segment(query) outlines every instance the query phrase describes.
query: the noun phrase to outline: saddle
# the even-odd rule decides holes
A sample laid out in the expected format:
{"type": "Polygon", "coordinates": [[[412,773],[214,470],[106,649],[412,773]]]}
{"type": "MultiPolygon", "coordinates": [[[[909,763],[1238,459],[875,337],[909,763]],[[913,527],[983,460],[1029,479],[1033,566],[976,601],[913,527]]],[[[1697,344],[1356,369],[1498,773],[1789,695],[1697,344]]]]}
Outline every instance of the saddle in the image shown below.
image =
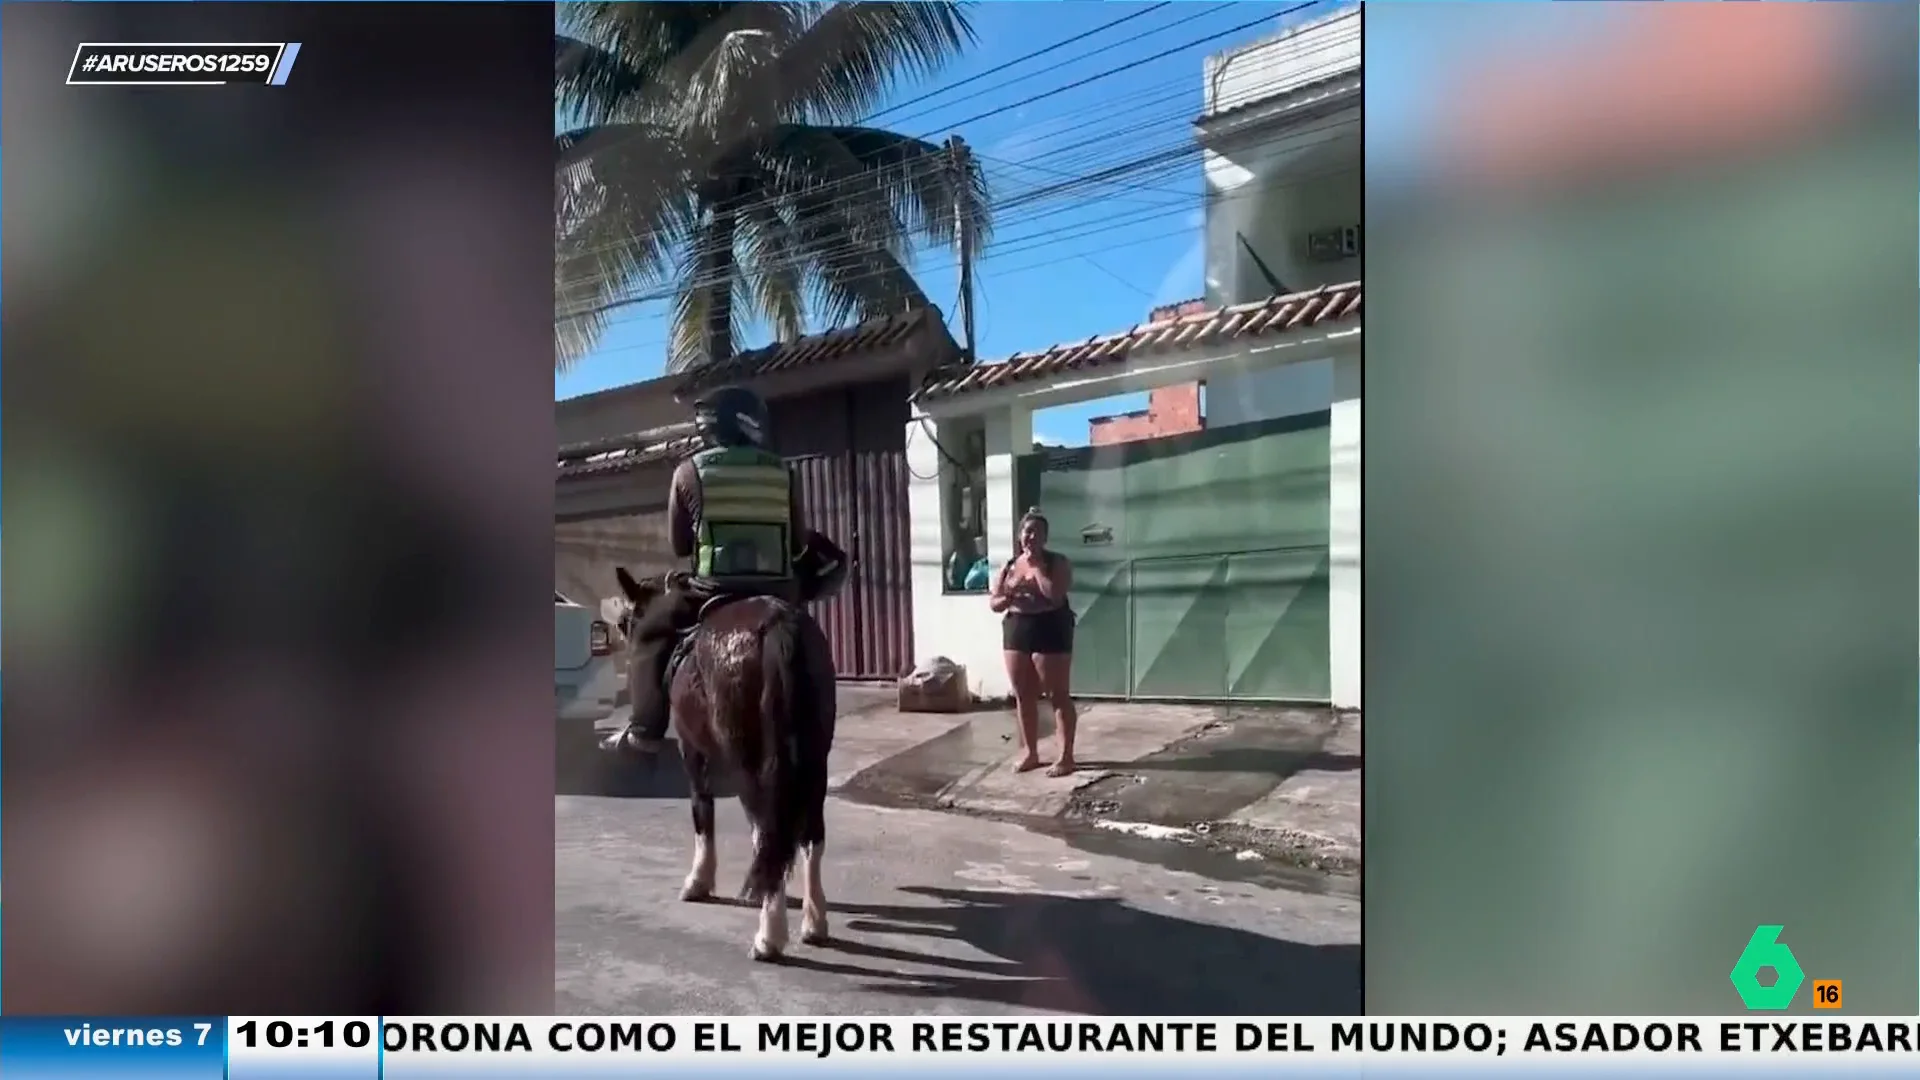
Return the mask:
{"type": "Polygon", "coordinates": [[[666,577],[669,586],[700,602],[696,615],[688,624],[679,629],[665,667],[666,685],[670,688],[678,671],[691,653],[697,632],[709,616],[720,609],[734,602],[763,596],[768,594],[747,590],[722,588],[712,581],[681,572],[673,572],[666,577]]]}

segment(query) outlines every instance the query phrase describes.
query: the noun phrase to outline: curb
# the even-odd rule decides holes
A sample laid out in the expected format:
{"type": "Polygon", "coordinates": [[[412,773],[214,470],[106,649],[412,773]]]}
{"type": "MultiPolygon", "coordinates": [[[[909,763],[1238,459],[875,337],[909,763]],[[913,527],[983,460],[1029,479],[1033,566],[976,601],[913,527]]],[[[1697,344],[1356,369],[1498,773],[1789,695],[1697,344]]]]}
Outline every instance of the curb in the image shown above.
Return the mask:
{"type": "Polygon", "coordinates": [[[1199,823],[1191,827],[1178,827],[1151,823],[1089,817],[1083,820],[1097,830],[1118,833],[1144,839],[1198,846],[1233,855],[1238,861],[1251,862],[1270,860],[1290,866],[1341,875],[1360,875],[1363,865],[1361,855],[1323,837],[1292,830],[1271,830],[1224,821],[1199,823]]]}

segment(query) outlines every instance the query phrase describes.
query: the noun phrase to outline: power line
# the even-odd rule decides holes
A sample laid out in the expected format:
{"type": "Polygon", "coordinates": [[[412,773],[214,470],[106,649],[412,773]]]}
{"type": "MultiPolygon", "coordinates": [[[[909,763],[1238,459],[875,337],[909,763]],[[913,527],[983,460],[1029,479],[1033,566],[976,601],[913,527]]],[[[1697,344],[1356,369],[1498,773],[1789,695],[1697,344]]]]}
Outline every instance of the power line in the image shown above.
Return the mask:
{"type": "MultiPolygon", "coordinates": [[[[1198,159],[1204,150],[1193,141],[1181,137],[1168,144],[1137,153],[1133,157],[1106,165],[1090,173],[1063,173],[1065,180],[1033,186],[1019,194],[996,200],[993,205],[1000,231],[986,253],[989,257],[1004,250],[1009,242],[1026,241],[1039,234],[1014,232],[1011,228],[1085,210],[1085,205],[1072,205],[1051,209],[1030,209],[1046,202],[1127,182],[1129,178],[1168,174],[1198,159]]],[[[1301,151],[1351,134],[1358,124],[1353,119],[1331,119],[1315,125],[1297,128],[1294,138],[1315,135],[1326,136],[1299,144],[1301,151]]],[[[829,247],[816,247],[810,259],[872,252],[872,244],[849,238],[829,247]]],[[[1169,200],[1146,205],[1162,207],[1190,205],[1204,190],[1198,185],[1188,193],[1160,190],[1169,200]]],[[[600,275],[583,275],[569,280],[570,285],[588,285],[608,279],[600,275]]],[[[674,290],[630,296],[629,302],[667,298],[674,290]]],[[[714,284],[718,281],[694,278],[691,285],[714,284]]],[[[805,263],[809,257],[793,260],[794,267],[805,263]]]]}
{"type": "Polygon", "coordinates": [[[1080,33],[913,98],[883,108],[862,118],[859,123],[866,124],[888,113],[943,95],[966,85],[1099,34],[1162,8],[1170,6],[1170,2],[1159,2],[1148,6],[1080,33]]]}
{"type": "MultiPolygon", "coordinates": [[[[1061,68],[1200,20],[1236,6],[1231,2],[1219,4],[1201,11],[1181,16],[1172,22],[1146,30],[1063,60],[1056,66],[1045,71],[1031,72],[985,87],[980,93],[990,94],[1020,84],[1037,77],[1058,72],[1061,68]]],[[[902,124],[932,115],[952,103],[938,105],[897,119],[893,123],[902,124]]]]}
{"type": "MultiPolygon", "coordinates": [[[[1129,69],[1128,67],[1113,67],[1045,92],[953,122],[947,126],[955,128],[1016,109],[1079,88],[1129,69]]],[[[1258,26],[1317,5],[1323,0],[1307,0],[1275,14],[1271,14],[1237,25],[1226,30],[1204,36],[1135,61],[1134,65],[1147,63],[1170,56],[1190,48],[1258,26]]]]}
{"type": "MultiPolygon", "coordinates": [[[[1082,260],[1091,254],[1104,254],[1177,237],[1194,235],[1193,226],[1184,224],[1174,229],[1118,240],[1111,239],[1114,232],[1191,212],[1195,207],[1165,208],[1153,213],[1137,213],[1120,219],[1109,218],[1074,223],[1020,238],[1025,243],[999,251],[981,263],[982,281],[989,286],[995,281],[1082,260]],[[1063,252],[1049,258],[1008,265],[998,257],[1057,249],[1061,244],[1096,237],[1101,238],[1101,245],[1094,253],[1083,250],[1063,252]]],[[[1305,185],[1352,172],[1350,166],[1298,177],[1289,183],[1258,185],[1217,198],[1224,203],[1271,193],[1274,189],[1305,185]]],[[[664,348],[668,341],[659,339],[603,350],[611,354],[664,348]]],[[[982,294],[982,300],[991,301],[991,288],[982,294]]]]}
{"type": "MultiPolygon", "coordinates": [[[[1069,152],[1089,147],[1098,148],[1127,144],[1141,130],[1164,121],[1178,120],[1191,111],[1183,107],[1142,120],[1135,119],[1122,126],[1102,131],[1072,143],[1050,149],[1023,163],[989,158],[994,164],[1043,171],[1076,178],[1077,183],[1034,184],[1026,190],[991,200],[996,214],[995,228],[1003,228],[1024,219],[1027,215],[1010,215],[1006,212],[1035,200],[1035,195],[1055,196],[1108,186],[1128,186],[1112,177],[1101,175],[1088,177],[1057,166],[1097,162],[1108,156],[1098,151],[1074,154],[1069,152]],[[1035,160],[1062,158],[1055,166],[1039,166],[1035,160]]],[[[826,197],[837,189],[855,189],[871,183],[873,177],[864,174],[809,187],[803,191],[804,196],[831,204],[850,204],[855,200],[826,197]]],[[[594,248],[585,248],[569,253],[570,258],[576,260],[658,239],[657,231],[648,230],[633,234],[631,240],[615,240],[594,248]]],[[[770,209],[782,202],[785,196],[769,196],[738,208],[741,212],[750,213],[770,209]]],[[[1163,94],[1158,100],[1185,99],[1191,92],[1185,88],[1169,96],[1163,94]]],[[[1112,170],[1117,174],[1137,171],[1139,161],[1125,161],[1127,168],[1112,170]]],[[[590,284],[596,277],[570,277],[570,284],[590,284]]],[[[1343,40],[1316,47],[1313,51],[1351,43],[1343,40]]],[[[1093,111],[1110,112],[1115,103],[1111,102],[1093,111]]],[[[1322,68],[1338,68],[1344,61],[1337,59],[1322,68]]],[[[1183,141],[1182,146],[1198,149],[1193,144],[1183,141]]],[[[1257,86],[1248,92],[1258,96],[1257,86]]],[[[1148,88],[1147,93],[1157,93],[1157,88],[1148,88]]]]}
{"type": "MultiPolygon", "coordinates": [[[[1171,201],[1116,214],[1106,213],[1091,221],[1074,221],[1024,232],[1003,232],[983,255],[983,267],[1000,256],[1019,253],[1065,240],[1078,239],[1145,221],[1200,209],[1205,193],[1199,189],[1188,195],[1169,194],[1171,201]]],[[[711,287],[759,272],[807,269],[812,263],[873,254],[871,247],[854,242],[845,243],[723,274],[678,280],[657,289],[606,301],[603,307],[628,306],[673,299],[687,289],[711,287]]],[[[1135,158],[1092,175],[1078,177],[1021,196],[1022,203],[1039,202],[1085,187],[1094,187],[1137,172],[1149,173],[1199,158],[1203,148],[1185,139],[1147,150],[1135,158]]],[[[1223,204],[1353,171],[1350,167],[1339,167],[1326,172],[1279,183],[1255,183],[1231,193],[1214,197],[1223,204]]],[[[1356,120],[1332,120],[1296,131],[1296,136],[1319,133],[1324,137],[1301,143],[1302,151],[1350,136],[1358,126],[1356,120]]],[[[1031,212],[1017,219],[1022,224],[1035,224],[1092,209],[1081,204],[1047,211],[1031,212]]],[[[582,317],[588,311],[576,310],[556,316],[561,319],[582,317]]],[[[855,282],[872,275],[855,275],[855,282]]],[[[582,278],[579,283],[590,283],[593,278],[582,278]]]]}

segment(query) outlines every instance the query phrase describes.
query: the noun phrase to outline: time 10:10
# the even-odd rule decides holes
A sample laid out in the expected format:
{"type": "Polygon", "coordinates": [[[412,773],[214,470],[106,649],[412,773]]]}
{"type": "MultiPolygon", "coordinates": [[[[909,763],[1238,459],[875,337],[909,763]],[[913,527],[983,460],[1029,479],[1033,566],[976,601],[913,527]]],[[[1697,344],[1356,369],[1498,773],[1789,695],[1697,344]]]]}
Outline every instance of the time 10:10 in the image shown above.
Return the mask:
{"type": "MultiPolygon", "coordinates": [[[[277,1020],[266,1024],[263,1043],[268,1047],[278,1049],[288,1048],[296,1045],[303,1048],[309,1045],[310,1037],[322,1048],[332,1049],[335,1045],[336,1026],[333,1020],[323,1021],[310,1029],[306,1027],[296,1028],[287,1021],[277,1020]]],[[[358,1049],[368,1046],[371,1040],[371,1026],[364,1021],[352,1020],[338,1027],[339,1043],[348,1048],[358,1049]]],[[[234,1031],[242,1040],[245,1048],[254,1049],[260,1046],[260,1029],[257,1021],[249,1020],[237,1026],[234,1031]]]]}

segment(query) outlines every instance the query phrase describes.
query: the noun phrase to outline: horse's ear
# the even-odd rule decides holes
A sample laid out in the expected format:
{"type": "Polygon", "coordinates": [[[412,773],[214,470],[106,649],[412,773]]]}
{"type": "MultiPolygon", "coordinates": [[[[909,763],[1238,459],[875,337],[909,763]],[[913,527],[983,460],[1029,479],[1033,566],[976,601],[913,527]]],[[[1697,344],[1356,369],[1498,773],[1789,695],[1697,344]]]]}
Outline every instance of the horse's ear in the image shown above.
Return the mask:
{"type": "Polygon", "coordinates": [[[619,586],[629,601],[637,605],[641,603],[644,591],[638,581],[623,567],[615,567],[615,575],[619,586]]]}

